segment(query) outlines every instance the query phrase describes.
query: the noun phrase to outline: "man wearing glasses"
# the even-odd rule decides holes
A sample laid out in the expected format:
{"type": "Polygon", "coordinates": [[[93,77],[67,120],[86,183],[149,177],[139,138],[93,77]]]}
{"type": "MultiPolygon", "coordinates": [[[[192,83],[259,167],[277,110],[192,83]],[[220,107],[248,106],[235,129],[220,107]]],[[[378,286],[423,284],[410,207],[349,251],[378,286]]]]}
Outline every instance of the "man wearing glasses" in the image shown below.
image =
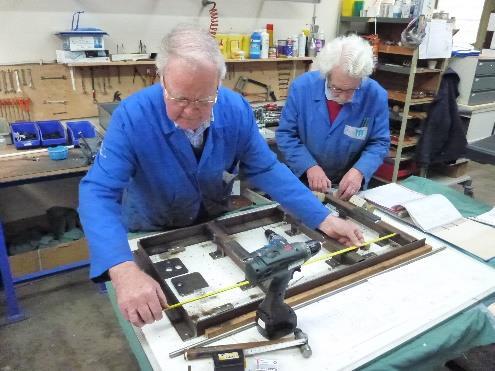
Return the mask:
{"type": "Polygon", "coordinates": [[[133,261],[127,238],[127,231],[153,231],[186,226],[215,217],[228,210],[226,206],[231,189],[228,180],[240,167],[251,184],[269,194],[287,210],[312,228],[317,228],[345,245],[357,244],[363,241],[362,233],[356,225],[330,215],[328,211],[286,166],[277,161],[260,134],[250,107],[243,97],[220,85],[226,71],[225,62],[214,39],[208,33],[193,26],[183,25],[177,27],[164,38],[157,62],[161,82],[140,91],[123,101],[114,112],[102,146],[93,166],[81,182],[79,212],[91,253],[91,277],[97,281],[112,279],[119,306],[125,318],[138,326],[160,319],[167,303],[158,283],[139,269],[133,261]]]}
{"type": "Polygon", "coordinates": [[[313,191],[327,192],[333,183],[338,186],[338,196],[346,200],[359,191],[362,186],[366,186],[373,174],[382,163],[388,151],[390,141],[387,93],[378,83],[368,77],[372,73],[373,59],[371,46],[364,40],[355,35],[335,39],[326,45],[318,56],[317,63],[319,71],[309,72],[295,79],[291,85],[276,134],[277,145],[288,165],[295,174],[308,184],[313,191]]]}

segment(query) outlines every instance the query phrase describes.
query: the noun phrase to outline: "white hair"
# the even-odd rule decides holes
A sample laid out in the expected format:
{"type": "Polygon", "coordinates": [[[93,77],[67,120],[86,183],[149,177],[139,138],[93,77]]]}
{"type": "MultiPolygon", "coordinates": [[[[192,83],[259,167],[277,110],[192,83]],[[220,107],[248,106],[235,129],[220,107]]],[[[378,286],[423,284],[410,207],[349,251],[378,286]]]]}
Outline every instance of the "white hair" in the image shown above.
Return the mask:
{"type": "Polygon", "coordinates": [[[217,65],[219,79],[224,79],[226,72],[226,67],[224,58],[219,49],[217,41],[204,29],[197,25],[189,24],[179,24],[169,33],[162,39],[161,47],[156,60],[157,71],[162,76],[169,60],[176,57],[183,59],[191,63],[199,65],[209,62],[217,65]]]}
{"type": "Polygon", "coordinates": [[[331,72],[334,67],[338,66],[342,68],[350,77],[363,79],[371,75],[373,68],[373,54],[371,45],[364,39],[356,35],[337,37],[326,44],[319,54],[316,61],[316,65],[322,76],[326,76],[331,72]]]}

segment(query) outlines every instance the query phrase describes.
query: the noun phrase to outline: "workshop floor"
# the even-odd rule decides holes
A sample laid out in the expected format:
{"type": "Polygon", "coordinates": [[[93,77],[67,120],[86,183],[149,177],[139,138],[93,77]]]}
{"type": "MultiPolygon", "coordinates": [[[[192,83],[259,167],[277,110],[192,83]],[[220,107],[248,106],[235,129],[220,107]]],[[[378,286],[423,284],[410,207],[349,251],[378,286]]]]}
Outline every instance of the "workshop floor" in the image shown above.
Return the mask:
{"type": "MultiPolygon", "coordinates": [[[[138,365],[112,311],[111,305],[106,295],[100,293],[96,285],[89,281],[87,268],[16,286],[16,290],[22,306],[29,316],[27,320],[0,328],[0,371],[21,370],[137,370],[138,365]]],[[[495,206],[495,166],[469,163],[469,174],[473,177],[474,197],[495,206]]],[[[465,355],[453,370],[495,370],[495,345],[465,355]]],[[[5,308],[3,292],[0,296],[0,315],[3,319],[5,308]]],[[[439,370],[448,370],[440,366],[439,370]]]]}

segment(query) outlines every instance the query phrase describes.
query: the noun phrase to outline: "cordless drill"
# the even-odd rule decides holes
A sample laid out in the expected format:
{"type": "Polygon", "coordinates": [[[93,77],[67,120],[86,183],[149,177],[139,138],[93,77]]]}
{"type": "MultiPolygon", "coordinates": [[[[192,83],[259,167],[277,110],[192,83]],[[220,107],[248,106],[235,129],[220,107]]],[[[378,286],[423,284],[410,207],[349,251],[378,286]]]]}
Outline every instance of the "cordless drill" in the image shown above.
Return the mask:
{"type": "Polygon", "coordinates": [[[313,240],[305,242],[290,243],[272,230],[266,229],[265,234],[268,241],[267,245],[251,253],[246,260],[245,278],[253,285],[271,279],[265,298],[259,306],[256,313],[256,320],[258,331],[265,337],[271,340],[279,338],[294,332],[297,325],[297,317],[293,309],[284,302],[285,293],[289,282],[292,278],[294,271],[299,270],[303,263],[316,254],[321,248],[321,243],[313,240]]]}

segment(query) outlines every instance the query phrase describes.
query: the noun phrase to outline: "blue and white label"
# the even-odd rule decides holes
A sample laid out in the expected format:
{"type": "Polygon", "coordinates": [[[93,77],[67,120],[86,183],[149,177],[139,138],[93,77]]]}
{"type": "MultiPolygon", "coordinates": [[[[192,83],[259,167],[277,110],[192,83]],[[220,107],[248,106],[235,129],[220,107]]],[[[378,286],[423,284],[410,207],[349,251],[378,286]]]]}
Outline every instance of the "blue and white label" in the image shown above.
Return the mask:
{"type": "Polygon", "coordinates": [[[345,125],[344,132],[344,134],[351,138],[355,139],[362,140],[366,139],[368,128],[369,127],[355,127],[347,125],[345,125]]]}

